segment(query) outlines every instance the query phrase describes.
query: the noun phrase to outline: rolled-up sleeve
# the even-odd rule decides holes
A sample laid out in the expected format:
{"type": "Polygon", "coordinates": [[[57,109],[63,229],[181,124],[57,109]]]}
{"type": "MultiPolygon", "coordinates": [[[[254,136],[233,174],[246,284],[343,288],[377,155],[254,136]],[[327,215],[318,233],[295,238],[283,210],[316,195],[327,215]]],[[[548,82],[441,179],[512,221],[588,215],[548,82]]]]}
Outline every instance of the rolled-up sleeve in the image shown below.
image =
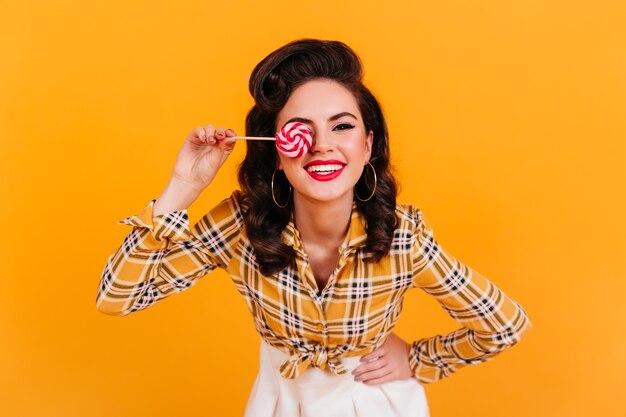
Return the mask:
{"type": "Polygon", "coordinates": [[[130,225],[132,229],[124,239],[120,247],[109,257],[103,270],[96,297],[96,307],[100,312],[111,315],[122,316],[146,308],[160,300],[189,288],[201,278],[217,267],[226,268],[232,256],[243,222],[234,193],[230,198],[223,200],[190,229],[187,210],[178,210],[153,217],[153,207],[155,200],[150,201],[139,214],[120,220],[117,224],[130,225]]]}

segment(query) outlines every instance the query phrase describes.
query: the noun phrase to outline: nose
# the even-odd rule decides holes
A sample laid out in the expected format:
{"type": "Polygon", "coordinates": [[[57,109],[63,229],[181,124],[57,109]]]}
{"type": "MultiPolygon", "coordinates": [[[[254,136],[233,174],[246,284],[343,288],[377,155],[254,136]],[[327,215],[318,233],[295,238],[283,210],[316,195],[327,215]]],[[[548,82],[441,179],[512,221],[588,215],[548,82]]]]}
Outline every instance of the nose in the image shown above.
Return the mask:
{"type": "Polygon", "coordinates": [[[311,147],[311,152],[316,153],[322,153],[327,152],[332,150],[334,146],[331,139],[329,134],[317,131],[319,132],[314,133],[311,147]]]}

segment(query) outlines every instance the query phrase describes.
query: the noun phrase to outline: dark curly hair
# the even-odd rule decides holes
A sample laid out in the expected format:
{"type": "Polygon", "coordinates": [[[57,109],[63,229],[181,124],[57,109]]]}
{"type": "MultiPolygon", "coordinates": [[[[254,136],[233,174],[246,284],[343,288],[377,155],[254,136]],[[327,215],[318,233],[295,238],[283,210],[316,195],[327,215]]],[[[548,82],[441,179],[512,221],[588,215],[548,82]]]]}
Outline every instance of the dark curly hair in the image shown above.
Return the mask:
{"type": "MultiPolygon", "coordinates": [[[[289,43],[271,53],[255,66],[250,78],[249,89],[255,101],[246,118],[246,135],[273,137],[277,129],[276,123],[277,115],[286,103],[292,91],[305,82],[316,79],[330,79],[340,83],[353,93],[363,118],[366,131],[373,131],[373,142],[370,162],[374,168],[377,179],[376,191],[372,198],[365,202],[355,199],[357,210],[365,216],[367,236],[365,251],[365,260],[377,262],[388,254],[397,222],[395,211],[396,205],[397,185],[389,164],[389,147],[387,127],[380,104],[362,82],[363,73],[360,59],[352,49],[342,42],[311,39],[301,39],[289,43]]],[[[292,263],[296,255],[294,249],[281,241],[280,236],[289,221],[293,203],[291,198],[286,208],[279,208],[272,199],[271,180],[279,157],[273,142],[261,141],[247,141],[247,153],[238,170],[238,179],[243,190],[244,222],[250,242],[254,247],[261,272],[266,276],[280,271],[292,263]]],[[[370,195],[374,185],[372,170],[366,166],[361,177],[355,186],[355,191],[362,199],[370,195]]],[[[275,197],[280,202],[288,200],[290,186],[283,172],[277,170],[275,181],[275,197]]]]}

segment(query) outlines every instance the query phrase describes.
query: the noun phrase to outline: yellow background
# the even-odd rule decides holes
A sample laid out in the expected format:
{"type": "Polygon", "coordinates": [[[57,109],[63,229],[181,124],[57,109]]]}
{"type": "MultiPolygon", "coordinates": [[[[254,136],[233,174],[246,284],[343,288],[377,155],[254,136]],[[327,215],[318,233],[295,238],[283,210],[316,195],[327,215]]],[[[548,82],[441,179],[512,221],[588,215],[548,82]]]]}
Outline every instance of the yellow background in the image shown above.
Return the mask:
{"type": "MultiPolygon", "coordinates": [[[[0,414],[8,416],[241,416],[257,370],[259,340],[242,298],[222,270],[206,276],[194,288],[129,317],[115,318],[96,312],[95,295],[105,261],[131,229],[115,222],[137,212],[166,186],[177,152],[190,129],[211,122],[244,133],[244,117],[252,102],[247,91],[248,76],[255,64],[269,52],[295,38],[308,37],[343,40],[363,57],[367,83],[382,102],[389,122],[393,161],[403,185],[400,200],[419,206],[430,220],[440,243],[454,255],[488,277],[526,308],[534,327],[523,342],[486,363],[465,368],[447,379],[425,386],[433,416],[624,416],[625,332],[622,303],[625,289],[625,213],[626,7],[622,1],[574,0],[353,2],[233,1],[3,1],[0,14],[0,175],[2,235],[0,257],[0,414]]],[[[409,293],[397,331],[407,341],[455,330],[459,326],[424,292],[409,293]]],[[[212,186],[189,208],[192,224],[236,186],[235,171],[245,147],[240,143],[212,186]]]]}

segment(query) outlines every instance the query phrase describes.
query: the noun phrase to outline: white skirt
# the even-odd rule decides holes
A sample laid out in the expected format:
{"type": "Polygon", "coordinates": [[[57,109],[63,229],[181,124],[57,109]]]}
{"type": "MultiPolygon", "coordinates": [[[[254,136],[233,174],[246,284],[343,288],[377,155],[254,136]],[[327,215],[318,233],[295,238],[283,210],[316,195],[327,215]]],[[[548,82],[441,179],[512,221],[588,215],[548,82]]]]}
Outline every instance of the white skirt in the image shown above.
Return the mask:
{"type": "Polygon", "coordinates": [[[327,367],[324,369],[309,367],[299,376],[294,379],[287,379],[281,376],[279,370],[281,364],[288,359],[287,355],[261,339],[259,371],[250,395],[244,417],[410,417],[429,417],[429,410],[424,390],[421,383],[415,378],[393,381],[377,385],[369,385],[354,380],[354,376],[350,372],[359,365],[360,355],[339,359],[350,373],[341,376],[333,373],[327,367]]]}

